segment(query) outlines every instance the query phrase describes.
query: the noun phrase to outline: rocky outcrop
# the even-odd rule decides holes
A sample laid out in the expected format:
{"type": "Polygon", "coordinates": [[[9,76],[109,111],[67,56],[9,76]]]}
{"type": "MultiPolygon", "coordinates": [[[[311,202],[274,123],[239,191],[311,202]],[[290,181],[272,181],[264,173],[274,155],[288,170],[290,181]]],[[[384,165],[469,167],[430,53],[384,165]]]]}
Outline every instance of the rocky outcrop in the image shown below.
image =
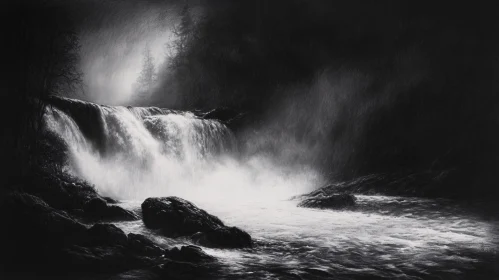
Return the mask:
{"type": "Polygon", "coordinates": [[[86,227],[69,216],[66,212],[54,209],[38,197],[23,193],[9,193],[4,197],[0,204],[0,212],[3,216],[2,221],[2,228],[1,235],[7,235],[0,239],[2,243],[2,250],[7,251],[12,249],[14,254],[18,251],[35,246],[39,247],[39,244],[44,244],[44,246],[59,247],[76,242],[86,235],[86,227]]]}
{"type": "Polygon", "coordinates": [[[150,256],[160,256],[164,254],[165,250],[160,247],[152,241],[143,235],[139,234],[129,233],[128,236],[128,247],[135,252],[145,255],[150,256]]]}
{"type": "Polygon", "coordinates": [[[41,172],[33,177],[27,185],[24,190],[29,193],[41,198],[54,208],[67,211],[88,222],[105,221],[132,221],[140,218],[134,213],[124,209],[117,205],[110,205],[118,202],[114,199],[106,197],[102,197],[98,194],[93,185],[65,173],[51,174],[45,172],[41,172]]]}
{"type": "MultiPolygon", "coordinates": [[[[412,171],[389,173],[371,174],[344,181],[333,182],[301,197],[315,197],[319,195],[329,196],[327,195],[346,193],[352,194],[375,195],[406,196],[459,198],[462,194],[451,188],[459,182],[454,180],[458,175],[452,168],[447,170],[434,170],[412,171]]],[[[468,193],[464,195],[472,195],[468,193]]]]}
{"type": "Polygon", "coordinates": [[[97,197],[93,198],[89,201],[83,206],[84,214],[87,217],[95,220],[114,221],[130,221],[137,220],[139,217],[132,212],[115,205],[109,205],[103,198],[97,197]]]}
{"type": "Polygon", "coordinates": [[[142,214],[144,223],[148,228],[160,230],[163,235],[170,237],[192,236],[194,241],[204,246],[224,248],[236,248],[251,247],[252,241],[250,235],[238,228],[225,226],[221,220],[183,199],[176,197],[166,197],[162,198],[148,198],[142,204],[142,214]]]}
{"type": "Polygon", "coordinates": [[[236,248],[247,247],[252,247],[251,240],[251,236],[244,231],[236,227],[220,227],[215,229],[210,229],[203,232],[199,232],[191,236],[191,239],[198,244],[207,247],[236,248]]]}
{"type": "Polygon", "coordinates": [[[27,192],[41,198],[51,206],[57,209],[66,210],[82,209],[87,202],[95,198],[100,198],[100,196],[95,189],[94,186],[84,181],[65,173],[52,174],[45,172],[39,172],[29,180],[24,189],[27,192]]]}
{"type": "Polygon", "coordinates": [[[26,193],[12,192],[4,195],[0,201],[0,212],[2,216],[2,229],[0,233],[0,262],[6,269],[0,272],[8,276],[6,279],[18,279],[21,271],[24,279],[73,279],[77,276],[92,279],[97,275],[109,275],[131,271],[144,272],[144,275],[152,276],[173,275],[173,279],[182,279],[174,277],[210,270],[213,265],[208,263],[216,260],[195,246],[188,246],[178,249],[165,250],[145,236],[131,233],[127,235],[119,228],[111,224],[96,224],[88,228],[71,217],[68,213],[53,208],[38,197],[26,193]],[[186,267],[190,267],[194,270],[187,272],[186,267]]]}
{"type": "Polygon", "coordinates": [[[216,217],[197,207],[193,204],[183,199],[176,197],[167,197],[163,198],[149,198],[144,201],[141,206],[144,224],[149,228],[156,229],[160,229],[165,236],[172,237],[186,236],[194,234],[198,232],[216,228],[222,226],[224,226],[222,221],[216,217]]]}
{"type": "Polygon", "coordinates": [[[355,206],[356,202],[356,198],[350,194],[334,194],[327,196],[320,196],[316,197],[308,198],[302,201],[298,205],[298,207],[314,208],[325,209],[333,209],[337,210],[344,209],[355,206]]]}
{"type": "Polygon", "coordinates": [[[180,248],[175,247],[165,252],[165,257],[166,257],[172,260],[186,262],[192,262],[196,263],[201,262],[208,262],[215,261],[215,258],[205,253],[201,248],[196,246],[189,245],[187,246],[183,246],[179,249],[180,248]]]}
{"type": "Polygon", "coordinates": [[[114,225],[110,224],[94,224],[88,231],[89,238],[92,245],[117,245],[126,246],[128,242],[128,238],[123,231],[114,225]]]}

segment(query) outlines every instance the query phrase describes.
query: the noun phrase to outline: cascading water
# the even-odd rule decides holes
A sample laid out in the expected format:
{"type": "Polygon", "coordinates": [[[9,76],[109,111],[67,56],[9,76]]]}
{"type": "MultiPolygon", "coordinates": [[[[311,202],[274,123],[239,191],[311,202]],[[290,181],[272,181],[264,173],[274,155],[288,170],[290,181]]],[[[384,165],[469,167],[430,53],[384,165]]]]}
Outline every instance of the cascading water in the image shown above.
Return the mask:
{"type": "MultiPolygon", "coordinates": [[[[62,137],[70,149],[69,171],[93,183],[102,194],[123,200],[122,206],[137,210],[145,197],[176,195],[192,201],[202,208],[218,216],[229,225],[238,226],[248,231],[256,242],[255,249],[248,251],[204,249],[226,264],[228,277],[258,279],[278,277],[282,279],[316,279],[374,277],[407,279],[458,278],[478,264],[496,248],[499,224],[497,220],[484,220],[447,201],[373,196],[358,196],[359,209],[352,211],[328,211],[297,208],[296,202],[287,200],[293,195],[308,191],[321,183],[321,178],[313,169],[282,166],[276,166],[270,155],[257,155],[246,157],[238,155],[237,144],[230,130],[218,121],[201,119],[189,112],[177,112],[156,108],[134,108],[102,106],[78,101],[65,100],[57,106],[47,108],[45,122],[48,129],[62,137]]],[[[145,228],[140,221],[118,223],[124,231],[147,234],[164,244],[178,244],[186,241],[161,238],[145,228]]]]}
{"type": "Polygon", "coordinates": [[[83,116],[71,116],[71,109],[63,111],[54,106],[47,109],[45,120],[49,129],[64,138],[71,150],[70,170],[76,175],[82,177],[95,185],[102,194],[122,199],[141,199],[151,196],[160,196],[175,195],[203,197],[217,195],[225,196],[230,193],[240,197],[244,190],[247,199],[248,192],[265,189],[276,194],[276,190],[283,191],[286,184],[286,195],[291,194],[290,181],[296,189],[295,193],[303,192],[310,189],[319,177],[309,169],[299,172],[270,166],[270,160],[264,156],[253,157],[243,161],[238,160],[237,143],[231,131],[223,124],[215,120],[202,119],[189,112],[177,112],[155,108],[135,108],[100,106],[93,104],[68,100],[74,105],[87,107],[86,113],[91,109],[97,129],[89,133],[89,128],[81,129],[83,116]],[[284,179],[289,182],[283,185],[284,179]]]}

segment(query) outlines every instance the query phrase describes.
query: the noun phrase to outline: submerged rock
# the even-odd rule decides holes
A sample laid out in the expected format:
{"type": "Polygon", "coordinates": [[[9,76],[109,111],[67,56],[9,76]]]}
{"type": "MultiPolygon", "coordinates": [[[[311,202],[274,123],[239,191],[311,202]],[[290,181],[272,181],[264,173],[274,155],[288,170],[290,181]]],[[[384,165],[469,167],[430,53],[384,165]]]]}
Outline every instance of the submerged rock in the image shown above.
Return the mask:
{"type": "Polygon", "coordinates": [[[350,194],[335,194],[327,196],[322,196],[309,198],[304,200],[298,204],[298,207],[314,208],[327,209],[342,209],[350,207],[355,206],[356,202],[356,198],[350,194]]]}
{"type": "Polygon", "coordinates": [[[197,243],[203,246],[210,247],[235,248],[247,247],[251,247],[252,240],[250,235],[244,231],[236,227],[225,227],[221,228],[218,228],[214,230],[208,230],[204,232],[199,232],[191,236],[192,240],[197,243]]]}
{"type": "Polygon", "coordinates": [[[176,247],[165,252],[165,257],[169,258],[176,261],[191,262],[198,263],[196,262],[214,261],[215,258],[207,254],[199,247],[191,245],[186,246],[182,246],[180,249],[176,247]]]}
{"type": "Polygon", "coordinates": [[[142,212],[144,224],[149,228],[156,229],[160,229],[163,235],[170,237],[193,236],[193,240],[204,246],[227,248],[235,248],[250,247],[252,243],[250,235],[238,228],[225,226],[221,220],[216,217],[197,207],[193,204],[183,199],[176,197],[167,197],[163,198],[148,198],[142,204],[142,212]]]}
{"type": "Polygon", "coordinates": [[[92,199],[86,203],[83,208],[85,216],[93,219],[102,220],[106,220],[110,221],[114,220],[121,221],[131,221],[136,220],[139,218],[132,212],[124,209],[118,206],[114,205],[110,205],[102,198],[97,198],[92,199]]]}

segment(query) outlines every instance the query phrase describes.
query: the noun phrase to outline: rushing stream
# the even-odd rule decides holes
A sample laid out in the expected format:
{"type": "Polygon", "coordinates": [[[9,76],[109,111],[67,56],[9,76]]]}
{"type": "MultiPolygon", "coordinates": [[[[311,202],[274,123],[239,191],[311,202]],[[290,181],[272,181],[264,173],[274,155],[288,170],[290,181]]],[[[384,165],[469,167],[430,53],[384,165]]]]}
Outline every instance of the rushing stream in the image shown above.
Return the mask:
{"type": "MultiPolygon", "coordinates": [[[[458,279],[481,276],[475,271],[480,270],[484,273],[498,273],[493,264],[499,262],[498,252],[499,216],[488,216],[452,201],[378,196],[358,196],[358,206],[348,211],[315,210],[296,207],[297,202],[288,198],[312,190],[322,183],[320,175],[306,166],[301,167],[277,166],[270,155],[255,155],[243,158],[237,155],[237,145],[231,132],[222,124],[213,120],[203,120],[190,113],[165,112],[144,108],[107,107],[79,102],[79,106],[86,106],[99,117],[101,132],[91,138],[83,130],[77,116],[71,116],[71,110],[47,109],[46,119],[47,127],[65,139],[72,152],[68,171],[93,183],[101,193],[121,200],[122,206],[140,213],[140,204],[146,197],[175,195],[186,199],[219,218],[227,225],[240,227],[249,233],[255,241],[255,248],[242,250],[203,249],[220,260],[227,278],[266,279],[372,279],[376,277],[392,279],[458,279]]],[[[166,247],[189,242],[164,238],[145,228],[141,220],[116,224],[125,231],[146,234],[166,247]]]]}

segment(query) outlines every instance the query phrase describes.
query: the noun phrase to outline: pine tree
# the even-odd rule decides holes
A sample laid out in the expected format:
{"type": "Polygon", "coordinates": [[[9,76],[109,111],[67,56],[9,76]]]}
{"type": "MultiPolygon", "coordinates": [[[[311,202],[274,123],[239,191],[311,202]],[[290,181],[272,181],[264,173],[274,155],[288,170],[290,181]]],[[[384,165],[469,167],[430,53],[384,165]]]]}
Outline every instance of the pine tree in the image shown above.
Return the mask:
{"type": "Polygon", "coordinates": [[[156,71],[154,63],[154,58],[153,58],[148,44],[145,46],[143,54],[142,69],[137,80],[136,89],[136,98],[138,102],[143,103],[143,101],[147,99],[151,96],[154,85],[156,81],[156,71]]]}

